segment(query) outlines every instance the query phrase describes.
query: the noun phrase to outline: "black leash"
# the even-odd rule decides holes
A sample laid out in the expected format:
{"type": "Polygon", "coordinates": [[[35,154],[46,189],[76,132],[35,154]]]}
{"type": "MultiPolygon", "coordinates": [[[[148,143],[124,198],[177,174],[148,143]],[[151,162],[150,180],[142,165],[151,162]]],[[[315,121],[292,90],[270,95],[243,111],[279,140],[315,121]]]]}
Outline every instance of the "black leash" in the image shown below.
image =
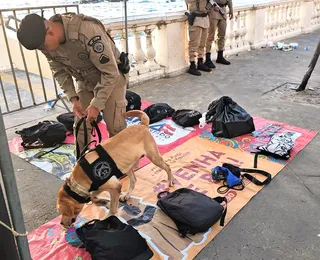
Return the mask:
{"type": "MultiPolygon", "coordinates": [[[[88,139],[87,135],[88,131],[86,123],[86,116],[83,116],[78,122],[76,126],[75,132],[76,144],[76,159],[78,160],[88,149],[91,143],[96,143],[97,145],[97,142],[94,140],[88,143],[88,139]],[[85,147],[84,147],[81,152],[79,146],[77,139],[78,137],[79,130],[82,124],[83,124],[84,134],[84,141],[85,147]]],[[[101,142],[102,140],[102,136],[99,128],[96,121],[92,121],[91,124],[92,128],[92,132],[91,133],[94,138],[96,136],[94,132],[94,129],[98,135],[98,143],[102,143],[101,142]]]]}

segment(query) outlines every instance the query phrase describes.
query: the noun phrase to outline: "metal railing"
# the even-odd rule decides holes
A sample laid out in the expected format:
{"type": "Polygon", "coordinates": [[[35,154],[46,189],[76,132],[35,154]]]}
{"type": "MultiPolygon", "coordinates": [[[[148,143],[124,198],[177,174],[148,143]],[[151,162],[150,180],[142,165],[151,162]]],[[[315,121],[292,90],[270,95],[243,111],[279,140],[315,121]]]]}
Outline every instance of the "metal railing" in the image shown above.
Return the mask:
{"type": "MultiPolygon", "coordinates": [[[[3,187],[6,195],[6,199],[8,204],[9,215],[5,206],[2,190],[0,194],[1,206],[0,211],[2,212],[1,216],[7,215],[4,219],[0,219],[7,225],[11,228],[11,226],[17,232],[22,234],[26,234],[26,232],[22,210],[15,177],[14,170],[10,153],[6,133],[5,127],[0,107],[0,145],[1,149],[0,160],[0,172],[2,179],[3,183],[3,187]],[[12,225],[8,223],[12,221],[12,225]]],[[[31,260],[30,251],[28,244],[28,240],[26,235],[18,236],[14,238],[11,236],[2,237],[1,239],[14,239],[16,243],[7,243],[10,241],[5,241],[5,244],[9,247],[3,249],[5,254],[0,256],[6,259],[16,259],[17,253],[19,254],[19,260],[31,260]],[[11,257],[14,255],[16,257],[14,258],[8,258],[10,254],[11,257]],[[17,251],[15,254],[14,251],[17,251]]],[[[3,236],[4,232],[4,227],[1,222],[0,232],[3,236]]]]}
{"type": "MultiPolygon", "coordinates": [[[[31,13],[48,14],[56,14],[58,9],[59,12],[74,12],[79,13],[79,5],[66,5],[46,6],[5,9],[0,9],[0,21],[2,29],[4,44],[7,54],[7,61],[4,66],[10,68],[0,71],[0,85],[1,89],[0,96],[0,104],[4,103],[5,106],[1,108],[5,111],[1,114],[5,114],[44,104],[51,102],[52,107],[60,100],[62,101],[67,110],[70,110],[61,95],[56,82],[51,74],[49,79],[44,77],[41,61],[37,49],[31,57],[30,51],[26,50],[19,42],[16,37],[16,32],[18,28],[18,24],[24,16],[31,13]],[[29,73],[28,62],[34,64],[35,60],[37,65],[37,72],[29,73]],[[21,66],[14,66],[17,62],[21,66]],[[38,80],[38,84],[33,82],[38,80]],[[28,52],[28,57],[25,56],[28,52]]],[[[4,56],[6,52],[2,52],[1,61],[6,60],[4,56]]],[[[0,32],[0,43],[2,41],[0,32]]]]}

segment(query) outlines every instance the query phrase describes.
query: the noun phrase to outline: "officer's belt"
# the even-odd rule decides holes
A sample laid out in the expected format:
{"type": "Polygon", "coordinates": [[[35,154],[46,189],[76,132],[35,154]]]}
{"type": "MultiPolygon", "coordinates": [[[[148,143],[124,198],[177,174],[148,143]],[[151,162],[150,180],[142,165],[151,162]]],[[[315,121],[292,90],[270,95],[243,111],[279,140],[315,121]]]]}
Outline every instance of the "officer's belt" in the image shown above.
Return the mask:
{"type": "Polygon", "coordinates": [[[192,12],[192,16],[193,15],[196,17],[204,17],[208,16],[208,13],[200,13],[192,12]]]}

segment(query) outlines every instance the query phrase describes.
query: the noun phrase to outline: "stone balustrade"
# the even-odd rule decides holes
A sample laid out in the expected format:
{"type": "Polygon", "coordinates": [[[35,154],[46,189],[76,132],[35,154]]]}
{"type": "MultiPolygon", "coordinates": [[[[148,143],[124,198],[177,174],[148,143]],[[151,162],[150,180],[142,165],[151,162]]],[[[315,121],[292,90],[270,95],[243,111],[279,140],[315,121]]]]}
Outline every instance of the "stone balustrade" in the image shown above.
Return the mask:
{"type": "MultiPolygon", "coordinates": [[[[130,86],[140,83],[147,80],[175,75],[185,72],[189,66],[188,51],[188,25],[183,11],[179,12],[153,13],[146,15],[128,17],[128,28],[127,26],[129,56],[131,65],[130,78],[130,86]]],[[[254,5],[234,9],[234,18],[228,21],[226,39],[225,54],[232,54],[254,48],[259,48],[264,45],[269,41],[280,41],[300,34],[307,33],[320,28],[320,0],[290,0],[274,2],[269,4],[254,5]]],[[[107,19],[103,21],[106,28],[114,38],[118,48],[122,51],[126,51],[126,42],[124,20],[122,17],[115,19],[107,19]]],[[[24,69],[24,65],[20,56],[19,47],[16,39],[9,38],[9,43],[11,50],[15,67],[20,69],[24,69]]],[[[35,61],[34,52],[24,50],[28,62],[29,72],[39,74],[38,66],[32,66],[32,60],[35,61]]],[[[42,71],[44,77],[51,77],[51,72],[43,55],[39,55],[42,71]]],[[[215,59],[215,47],[213,44],[212,54],[212,58],[215,59]]]]}
{"type": "MultiPolygon", "coordinates": [[[[128,18],[129,49],[130,59],[132,66],[130,73],[130,78],[131,86],[149,79],[169,76],[184,72],[188,66],[188,44],[187,21],[183,11],[180,12],[168,13],[164,16],[160,14],[152,14],[152,18],[141,17],[137,16],[128,18]]],[[[228,21],[225,52],[227,54],[233,54],[239,52],[261,47],[268,41],[278,41],[304,33],[307,33],[320,28],[320,0],[300,0],[296,1],[283,1],[247,7],[235,8],[234,13],[234,18],[228,21]]],[[[115,38],[116,43],[121,51],[126,51],[126,46],[124,26],[124,22],[117,19],[105,21],[106,27],[115,38]]],[[[212,53],[215,53],[213,45],[212,53]]]]}

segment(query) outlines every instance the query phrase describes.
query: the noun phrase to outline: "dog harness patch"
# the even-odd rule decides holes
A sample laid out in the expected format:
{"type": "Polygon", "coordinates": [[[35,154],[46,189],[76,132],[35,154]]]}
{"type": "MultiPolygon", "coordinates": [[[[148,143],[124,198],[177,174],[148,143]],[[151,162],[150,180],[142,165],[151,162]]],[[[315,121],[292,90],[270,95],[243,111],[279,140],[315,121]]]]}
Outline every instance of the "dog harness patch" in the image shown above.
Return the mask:
{"type": "Polygon", "coordinates": [[[78,162],[84,171],[91,180],[92,182],[89,192],[98,190],[100,186],[106,183],[112,176],[116,176],[119,180],[124,175],[119,169],[113,160],[110,156],[104,149],[100,144],[93,149],[89,151],[95,151],[99,154],[97,160],[90,164],[85,158],[85,153],[78,161],[78,162]]]}
{"type": "Polygon", "coordinates": [[[108,178],[111,173],[111,168],[109,163],[102,161],[103,162],[99,162],[95,165],[93,170],[93,174],[96,179],[103,180],[107,178],[108,178]]]}

